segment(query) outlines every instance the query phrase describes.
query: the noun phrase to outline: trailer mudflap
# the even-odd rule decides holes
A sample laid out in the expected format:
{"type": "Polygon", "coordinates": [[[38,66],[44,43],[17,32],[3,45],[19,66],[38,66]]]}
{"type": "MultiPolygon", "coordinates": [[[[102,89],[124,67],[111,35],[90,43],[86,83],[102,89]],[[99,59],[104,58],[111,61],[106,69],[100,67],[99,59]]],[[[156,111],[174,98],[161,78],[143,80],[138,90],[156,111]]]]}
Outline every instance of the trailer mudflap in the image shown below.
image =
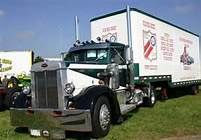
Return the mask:
{"type": "Polygon", "coordinates": [[[89,132],[92,131],[91,119],[91,115],[90,110],[65,110],[45,109],[39,109],[11,108],[10,111],[11,121],[11,125],[18,127],[27,127],[33,129],[46,130],[50,131],[52,130],[59,129],[73,131],[89,132]]]}

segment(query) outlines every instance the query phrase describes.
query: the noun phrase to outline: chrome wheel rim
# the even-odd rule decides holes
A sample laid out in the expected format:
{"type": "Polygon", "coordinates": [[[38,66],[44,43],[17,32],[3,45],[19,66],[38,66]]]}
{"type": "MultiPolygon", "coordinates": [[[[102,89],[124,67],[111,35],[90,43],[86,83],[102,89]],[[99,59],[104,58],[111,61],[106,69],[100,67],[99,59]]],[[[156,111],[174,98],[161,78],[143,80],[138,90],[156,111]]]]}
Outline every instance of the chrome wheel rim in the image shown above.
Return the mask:
{"type": "Polygon", "coordinates": [[[110,112],[106,104],[103,104],[100,109],[99,115],[99,119],[100,125],[102,129],[102,130],[106,130],[110,122],[110,112]]]}

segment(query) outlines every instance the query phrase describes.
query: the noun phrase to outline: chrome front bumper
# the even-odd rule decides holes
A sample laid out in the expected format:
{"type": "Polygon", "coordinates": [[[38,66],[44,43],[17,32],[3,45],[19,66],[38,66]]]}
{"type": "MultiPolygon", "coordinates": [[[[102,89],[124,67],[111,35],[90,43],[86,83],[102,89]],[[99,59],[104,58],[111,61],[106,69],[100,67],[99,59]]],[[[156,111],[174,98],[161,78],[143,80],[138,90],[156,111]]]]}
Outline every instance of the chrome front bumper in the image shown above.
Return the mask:
{"type": "Polygon", "coordinates": [[[15,108],[11,108],[10,110],[11,124],[12,125],[16,127],[27,127],[31,129],[35,129],[46,130],[50,131],[56,129],[73,131],[88,132],[92,131],[91,119],[91,115],[90,110],[67,110],[39,109],[29,109],[15,108]]]}

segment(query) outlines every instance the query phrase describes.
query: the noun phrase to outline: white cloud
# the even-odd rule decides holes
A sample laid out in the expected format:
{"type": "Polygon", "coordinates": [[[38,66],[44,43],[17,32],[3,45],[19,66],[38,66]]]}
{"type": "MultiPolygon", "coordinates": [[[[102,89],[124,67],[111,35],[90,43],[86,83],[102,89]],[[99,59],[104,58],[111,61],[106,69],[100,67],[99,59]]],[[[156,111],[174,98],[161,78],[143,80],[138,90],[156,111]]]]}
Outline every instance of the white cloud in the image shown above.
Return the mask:
{"type": "Polygon", "coordinates": [[[185,14],[190,13],[196,10],[198,8],[194,5],[187,4],[189,5],[179,5],[175,7],[176,12],[183,14],[185,14]]]}
{"type": "Polygon", "coordinates": [[[0,11],[0,17],[5,15],[5,13],[1,8],[0,11]]]}

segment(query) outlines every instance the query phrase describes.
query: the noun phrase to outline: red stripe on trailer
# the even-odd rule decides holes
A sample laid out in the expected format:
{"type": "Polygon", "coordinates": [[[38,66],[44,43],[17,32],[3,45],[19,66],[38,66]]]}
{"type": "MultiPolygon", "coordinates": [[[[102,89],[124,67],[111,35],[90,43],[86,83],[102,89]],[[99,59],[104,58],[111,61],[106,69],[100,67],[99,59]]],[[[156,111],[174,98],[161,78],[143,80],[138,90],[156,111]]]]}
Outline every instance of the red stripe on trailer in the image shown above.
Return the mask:
{"type": "Polygon", "coordinates": [[[150,54],[153,49],[153,47],[151,45],[145,54],[145,58],[148,58],[150,54]]]}
{"type": "Polygon", "coordinates": [[[149,40],[144,47],[144,54],[146,52],[150,45],[150,40],[149,40]]]}

